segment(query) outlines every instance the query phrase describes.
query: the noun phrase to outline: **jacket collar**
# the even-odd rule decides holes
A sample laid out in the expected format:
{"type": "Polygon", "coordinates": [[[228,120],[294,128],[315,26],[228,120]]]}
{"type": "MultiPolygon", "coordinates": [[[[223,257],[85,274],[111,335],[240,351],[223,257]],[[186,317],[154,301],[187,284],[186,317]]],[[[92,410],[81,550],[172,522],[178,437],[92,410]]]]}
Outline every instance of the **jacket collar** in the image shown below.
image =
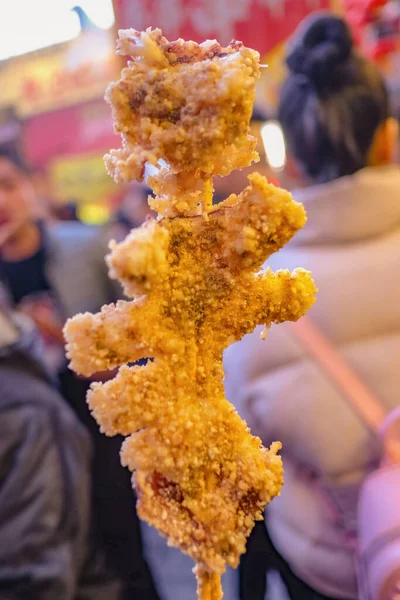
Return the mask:
{"type": "Polygon", "coordinates": [[[400,169],[396,166],[386,166],[363,169],[355,174],[321,185],[312,186],[294,191],[293,196],[297,201],[302,202],[306,210],[308,219],[304,228],[296,234],[292,243],[296,245],[329,244],[360,241],[366,239],[381,236],[400,228],[400,169]]]}

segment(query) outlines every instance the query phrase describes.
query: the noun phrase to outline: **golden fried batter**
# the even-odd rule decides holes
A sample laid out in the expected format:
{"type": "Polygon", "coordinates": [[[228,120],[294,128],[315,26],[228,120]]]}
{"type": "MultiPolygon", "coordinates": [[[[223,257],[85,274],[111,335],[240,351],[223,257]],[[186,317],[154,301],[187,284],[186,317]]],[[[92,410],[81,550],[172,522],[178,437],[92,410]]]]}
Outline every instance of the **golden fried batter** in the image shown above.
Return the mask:
{"type": "Polygon", "coordinates": [[[123,445],[122,460],[135,474],[139,497],[139,514],[195,560],[205,572],[222,573],[227,563],[236,567],[255,519],[261,518],[263,508],[279,491],[282,481],[281,460],[276,454],[280,444],[275,444],[270,451],[263,448],[259,439],[251,436],[245,424],[226,400],[223,393],[222,351],[227,345],[253,330],[256,325],[298,319],[314,301],[314,285],[308,273],[303,271],[254,274],[268,255],[282,246],[304,222],[304,210],[287,193],[275,188],[258,175],[252,175],[250,187],[239,197],[223,203],[205,219],[201,217],[152,220],[114,248],[108,260],[112,274],[120,279],[129,295],[142,294],[139,299],[104,308],[99,315],[79,315],[67,323],[66,334],[72,369],[86,375],[144,357],[156,357],[145,367],[121,367],[116,378],[105,384],[93,384],[89,397],[90,407],[104,434],[129,436],[123,445]]]}
{"type": "Polygon", "coordinates": [[[181,40],[168,42],[159,29],[138,32],[132,29],[120,33],[119,52],[136,58],[122,72],[121,80],[109,86],[106,97],[112,108],[116,131],[122,136],[122,150],[112,150],[105,158],[106,166],[117,182],[143,178],[146,160],[154,165],[161,159],[167,163],[169,170],[163,170],[149,182],[156,193],[163,196],[166,182],[175,195],[167,203],[154,205],[155,210],[169,214],[186,213],[196,207],[204,190],[204,181],[215,175],[227,175],[234,169],[246,167],[259,158],[255,150],[256,141],[249,133],[249,122],[255,95],[255,82],[259,75],[259,54],[253,50],[246,48],[239,42],[233,42],[225,49],[213,40],[198,44],[181,40]]]}
{"type": "Polygon", "coordinates": [[[281,248],[305,222],[304,208],[291,198],[290,194],[271,185],[257,173],[249,177],[249,186],[238,196],[233,195],[204,214],[204,207],[212,186],[209,176],[226,172],[221,162],[226,156],[228,165],[241,166],[245,144],[248,162],[253,154],[253,143],[247,134],[251,106],[247,107],[246,93],[252,99],[254,84],[254,53],[232,43],[231,50],[207,43],[208,57],[204,58],[205,48],[191,42],[168,43],[158,30],[140,34],[131,30],[121,33],[121,47],[137,58],[109,92],[118,129],[124,132],[125,156],[114,154],[105,159],[116,177],[141,177],[142,159],[149,160],[150,153],[166,159],[171,168],[162,167],[155,177],[156,185],[163,186],[160,208],[164,216],[150,220],[117,245],[113,243],[107,260],[111,276],[121,281],[127,294],[135,300],[103,307],[101,313],[77,315],[66,324],[67,351],[74,371],[84,375],[120,366],[117,377],[103,384],[93,384],[88,396],[91,411],[105,434],[127,436],[121,451],[122,463],[134,472],[139,515],[195,560],[199,600],[219,600],[222,596],[220,577],[227,564],[236,567],[247,537],[269,501],[278,494],[283,481],[279,442],[265,449],[224,397],[222,355],[224,349],[260,324],[268,325],[301,317],[314,301],[315,287],[309,273],[301,269],[293,271],[259,272],[267,256],[281,248]],[[230,80],[229,68],[238,76],[243,62],[247,70],[247,91],[235,99],[246,114],[237,116],[231,105],[220,104],[222,91],[230,80]],[[166,115],[156,115],[157,73],[164,71],[161,100],[169,97],[167,91],[171,82],[179,92],[179,118],[174,124],[166,115]],[[203,125],[181,117],[186,107],[191,107],[203,125]],[[145,89],[137,104],[129,105],[133,90],[145,89]],[[144,357],[152,359],[144,367],[125,365],[144,357]],[[182,149],[176,148],[176,134],[182,128],[182,149]],[[190,200],[190,185],[199,192],[195,203],[190,200]],[[200,80],[208,92],[199,99],[200,80]],[[202,128],[211,119],[206,138],[202,128]]]}

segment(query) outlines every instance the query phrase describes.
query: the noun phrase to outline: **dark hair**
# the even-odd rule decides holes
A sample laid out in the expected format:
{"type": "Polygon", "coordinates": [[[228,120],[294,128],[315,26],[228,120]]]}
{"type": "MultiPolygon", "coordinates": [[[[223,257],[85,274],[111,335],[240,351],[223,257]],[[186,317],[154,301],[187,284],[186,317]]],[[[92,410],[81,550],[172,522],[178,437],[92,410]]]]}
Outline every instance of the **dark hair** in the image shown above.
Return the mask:
{"type": "Polygon", "coordinates": [[[0,144],[0,159],[5,159],[12,163],[16,167],[21,171],[26,174],[31,173],[27,163],[18,148],[15,144],[7,143],[9,144],[0,144]]]}
{"type": "Polygon", "coordinates": [[[317,182],[325,182],[353,173],[367,165],[368,155],[377,128],[389,116],[388,95],[383,79],[375,65],[354,51],[350,28],[344,20],[329,13],[321,13],[305,20],[296,33],[286,60],[289,74],[282,88],[278,116],[281,123],[289,150],[297,160],[307,176],[317,182]]]}

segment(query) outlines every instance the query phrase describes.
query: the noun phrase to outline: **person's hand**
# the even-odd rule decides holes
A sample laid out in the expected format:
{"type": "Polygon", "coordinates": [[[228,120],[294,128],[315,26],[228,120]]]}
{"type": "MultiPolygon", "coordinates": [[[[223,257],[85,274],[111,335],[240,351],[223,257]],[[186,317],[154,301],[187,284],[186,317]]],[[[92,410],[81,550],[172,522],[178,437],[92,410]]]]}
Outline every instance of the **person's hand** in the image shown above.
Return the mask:
{"type": "Polygon", "coordinates": [[[50,300],[46,298],[41,298],[39,299],[25,299],[19,304],[18,309],[23,313],[28,315],[34,322],[42,335],[51,338],[64,346],[65,343],[62,331],[62,325],[55,315],[53,306],[50,300]]]}

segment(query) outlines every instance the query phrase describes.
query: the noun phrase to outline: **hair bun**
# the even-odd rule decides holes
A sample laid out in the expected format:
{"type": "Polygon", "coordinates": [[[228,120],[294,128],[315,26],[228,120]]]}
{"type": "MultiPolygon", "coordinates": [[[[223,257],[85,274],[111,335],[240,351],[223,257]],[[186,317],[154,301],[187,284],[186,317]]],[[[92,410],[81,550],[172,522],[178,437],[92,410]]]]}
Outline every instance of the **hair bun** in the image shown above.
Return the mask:
{"type": "Polygon", "coordinates": [[[346,62],[352,53],[353,45],[353,40],[350,28],[344,20],[330,13],[319,13],[317,16],[313,15],[304,21],[294,36],[294,41],[286,60],[288,67],[293,73],[304,75],[318,87],[326,87],[333,82],[333,75],[336,68],[346,62]]]}

